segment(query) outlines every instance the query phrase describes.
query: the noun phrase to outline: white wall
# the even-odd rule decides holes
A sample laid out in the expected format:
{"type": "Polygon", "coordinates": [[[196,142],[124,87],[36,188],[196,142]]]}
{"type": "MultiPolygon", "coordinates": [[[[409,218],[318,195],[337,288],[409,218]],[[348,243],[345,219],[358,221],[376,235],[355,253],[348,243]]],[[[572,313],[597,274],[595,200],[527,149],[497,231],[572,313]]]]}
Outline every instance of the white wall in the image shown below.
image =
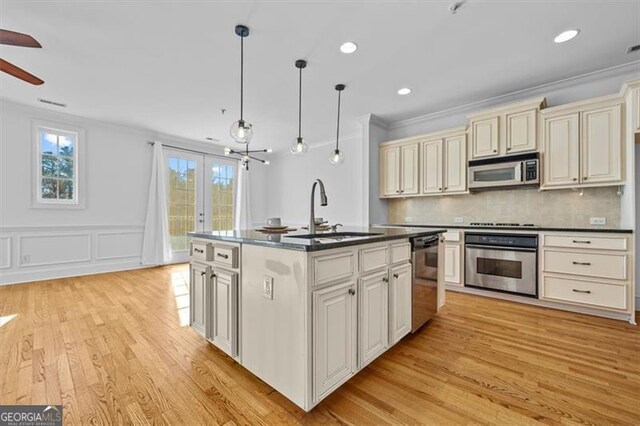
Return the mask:
{"type": "MultiPolygon", "coordinates": [[[[210,153],[222,152],[222,147],[212,147],[208,143],[186,140],[139,129],[116,125],[0,100],[1,131],[0,143],[0,284],[135,268],[140,266],[141,245],[146,209],[152,150],[146,141],[153,140],[200,149],[207,149],[210,153]],[[86,208],[76,210],[31,208],[31,179],[32,119],[41,119],[81,127],[86,130],[86,208]]],[[[262,216],[266,213],[265,172],[262,165],[255,165],[251,175],[255,198],[252,203],[254,215],[262,216]]]]}
{"type": "MultiPolygon", "coordinates": [[[[316,217],[322,217],[332,223],[341,223],[345,225],[363,226],[363,213],[366,209],[363,196],[362,183],[363,176],[361,138],[347,138],[340,141],[340,148],[345,157],[344,164],[337,166],[330,164],[328,158],[335,145],[331,143],[317,144],[311,147],[307,153],[301,156],[294,156],[287,153],[279,153],[273,156],[268,171],[268,216],[263,217],[262,222],[268,217],[280,217],[286,224],[308,225],[310,218],[310,192],[314,179],[321,179],[325,186],[328,202],[326,207],[320,206],[319,190],[316,194],[316,217]]],[[[261,218],[253,217],[258,223],[261,218]]]]}

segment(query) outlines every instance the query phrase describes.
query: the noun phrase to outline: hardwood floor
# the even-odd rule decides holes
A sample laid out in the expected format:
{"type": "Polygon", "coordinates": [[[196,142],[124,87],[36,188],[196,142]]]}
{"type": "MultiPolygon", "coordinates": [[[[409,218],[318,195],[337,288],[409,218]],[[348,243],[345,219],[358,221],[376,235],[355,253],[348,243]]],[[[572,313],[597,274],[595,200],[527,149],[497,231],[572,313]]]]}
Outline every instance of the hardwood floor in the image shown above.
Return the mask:
{"type": "Polygon", "coordinates": [[[307,414],[186,327],[188,268],[184,265],[172,266],[0,287],[0,346],[1,404],[63,404],[64,424],[236,424],[331,423],[374,424],[392,423],[425,424],[528,424],[533,423],[640,424],[640,328],[621,322],[448,292],[446,308],[431,324],[416,335],[407,337],[307,414]]]}

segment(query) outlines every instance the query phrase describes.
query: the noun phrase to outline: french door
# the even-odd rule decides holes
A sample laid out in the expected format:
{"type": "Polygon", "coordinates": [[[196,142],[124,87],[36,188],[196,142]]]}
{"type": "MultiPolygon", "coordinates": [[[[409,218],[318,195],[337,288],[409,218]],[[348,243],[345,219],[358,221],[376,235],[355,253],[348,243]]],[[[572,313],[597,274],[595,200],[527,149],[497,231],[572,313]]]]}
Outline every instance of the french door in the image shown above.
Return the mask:
{"type": "Polygon", "coordinates": [[[169,230],[173,261],[177,263],[188,261],[189,253],[189,243],[188,232],[225,231],[233,231],[234,224],[238,166],[237,162],[210,156],[194,154],[176,150],[165,149],[166,180],[169,230]]]}

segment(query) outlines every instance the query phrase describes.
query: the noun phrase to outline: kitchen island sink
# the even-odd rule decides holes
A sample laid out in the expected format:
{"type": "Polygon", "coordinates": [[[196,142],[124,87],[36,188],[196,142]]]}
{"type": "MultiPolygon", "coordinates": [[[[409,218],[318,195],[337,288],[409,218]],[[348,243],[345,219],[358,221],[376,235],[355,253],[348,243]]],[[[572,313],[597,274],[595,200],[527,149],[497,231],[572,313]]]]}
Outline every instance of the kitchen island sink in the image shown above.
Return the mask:
{"type": "Polygon", "coordinates": [[[289,235],[284,235],[285,238],[291,238],[314,239],[332,239],[349,238],[366,237],[382,235],[381,233],[355,232],[331,232],[329,233],[303,234],[295,235],[287,236],[289,235]]]}

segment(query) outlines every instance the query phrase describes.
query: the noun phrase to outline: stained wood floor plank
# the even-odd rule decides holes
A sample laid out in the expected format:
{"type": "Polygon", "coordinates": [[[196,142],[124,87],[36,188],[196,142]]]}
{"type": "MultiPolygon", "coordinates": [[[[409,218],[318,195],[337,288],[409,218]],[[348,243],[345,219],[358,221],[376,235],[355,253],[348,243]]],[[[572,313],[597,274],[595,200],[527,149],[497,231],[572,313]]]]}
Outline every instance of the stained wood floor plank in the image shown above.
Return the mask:
{"type": "Polygon", "coordinates": [[[188,304],[188,269],[185,264],[0,287],[0,316],[17,315],[0,329],[0,404],[63,404],[64,424],[209,424],[213,425],[276,424],[486,424],[507,425],[547,424],[640,425],[640,330],[628,323],[457,293],[447,293],[447,306],[428,326],[415,335],[409,336],[359,373],[307,414],[180,322],[179,310],[188,304]]]}

